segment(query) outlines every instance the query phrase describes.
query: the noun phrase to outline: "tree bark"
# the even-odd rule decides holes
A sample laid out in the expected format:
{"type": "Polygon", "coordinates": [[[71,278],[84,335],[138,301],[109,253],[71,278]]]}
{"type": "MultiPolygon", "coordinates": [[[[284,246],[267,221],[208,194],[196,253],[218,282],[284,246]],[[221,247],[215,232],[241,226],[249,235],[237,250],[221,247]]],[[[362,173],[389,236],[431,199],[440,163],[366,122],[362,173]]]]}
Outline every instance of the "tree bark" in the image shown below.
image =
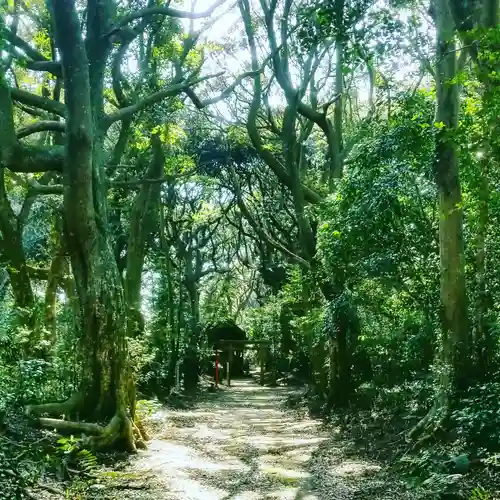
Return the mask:
{"type": "MultiPolygon", "coordinates": [[[[498,117],[495,110],[499,84],[495,77],[496,61],[478,57],[477,46],[473,45],[468,49],[474,63],[478,79],[483,84],[482,107],[486,117],[484,134],[486,138],[483,145],[482,157],[479,161],[479,182],[478,197],[479,211],[478,228],[476,238],[476,296],[475,307],[474,346],[477,378],[487,379],[491,372],[494,344],[492,333],[488,321],[488,316],[493,306],[493,301],[487,286],[487,238],[489,225],[490,181],[489,165],[492,157],[498,160],[499,156],[499,150],[497,145],[498,125],[498,117]]],[[[476,25],[487,33],[498,28],[499,12],[499,0],[484,0],[478,3],[476,25]]],[[[455,15],[456,26],[462,36],[464,45],[468,44],[470,33],[467,29],[467,19],[470,14],[467,9],[461,11],[457,10],[458,3],[452,2],[452,10],[455,15]]],[[[485,46],[486,50],[496,50],[496,47],[485,46]]]]}
{"type": "Polygon", "coordinates": [[[69,271],[66,257],[64,253],[64,249],[62,241],[61,241],[49,269],[47,282],[45,292],[45,325],[50,335],[49,339],[52,345],[55,343],[57,335],[57,290],[60,283],[64,278],[64,275],[69,271]]]}
{"type": "Polygon", "coordinates": [[[492,302],[490,295],[487,289],[486,278],[487,267],[486,266],[486,245],[489,223],[489,203],[490,193],[488,164],[490,160],[486,155],[480,161],[481,172],[479,182],[479,202],[478,226],[476,238],[476,295],[475,314],[474,337],[474,348],[476,355],[477,376],[481,379],[485,379],[488,375],[491,368],[492,352],[493,344],[488,319],[488,315],[491,308],[492,302]]]}
{"type": "Polygon", "coordinates": [[[5,189],[5,168],[19,160],[18,145],[14,127],[13,108],[11,94],[4,75],[0,73],[0,229],[4,243],[3,247],[5,256],[8,263],[8,271],[16,305],[21,308],[31,308],[34,304],[34,297],[28,272],[22,240],[22,227],[13,211],[5,189]]]}
{"type": "MultiPolygon", "coordinates": [[[[142,184],[142,186],[134,201],[131,214],[130,234],[128,239],[125,284],[125,294],[128,311],[128,335],[136,336],[144,331],[144,321],[141,311],[141,282],[147,246],[152,232],[157,224],[158,220],[161,187],[161,183],[142,184]]],[[[158,135],[154,134],[152,138],[153,157],[145,174],[145,179],[155,179],[162,177],[164,165],[164,156],[161,142],[158,135]]]]}
{"type": "Polygon", "coordinates": [[[436,0],[435,5],[437,34],[436,49],[436,84],[437,90],[436,125],[437,130],[434,166],[434,174],[439,196],[440,297],[441,301],[441,338],[438,361],[440,365],[439,376],[439,384],[435,404],[428,414],[410,433],[410,437],[416,438],[423,433],[432,433],[438,429],[448,417],[450,408],[456,396],[466,390],[470,382],[468,366],[470,361],[470,345],[464,262],[462,199],[457,154],[453,136],[458,124],[459,101],[458,86],[455,80],[457,69],[457,62],[455,36],[455,28],[448,0],[436,0]]]}
{"type": "MultiPolygon", "coordinates": [[[[51,0],[50,7],[55,27],[56,43],[61,55],[65,89],[66,125],[66,151],[64,169],[65,188],[64,197],[64,219],[66,243],[71,262],[80,309],[81,331],[80,351],[83,361],[83,376],[79,392],[62,405],[41,405],[30,409],[32,413],[68,414],[98,420],[108,420],[109,424],[92,441],[93,446],[108,446],[121,439],[130,451],[135,451],[133,427],[134,402],[131,396],[129,371],[127,366],[126,311],[122,282],[107,231],[107,213],[103,163],[103,131],[100,127],[102,122],[104,69],[108,47],[106,43],[97,49],[91,42],[84,44],[74,0],[51,0]]],[[[89,2],[87,14],[89,37],[101,42],[103,26],[98,26],[105,16],[109,2],[89,2]]]]}
{"type": "Polygon", "coordinates": [[[344,91],[344,46],[345,42],[344,25],[344,18],[345,0],[335,0],[335,17],[336,37],[335,46],[336,58],[335,81],[335,94],[337,98],[334,109],[334,129],[331,140],[331,147],[330,160],[331,164],[328,179],[330,191],[334,188],[333,179],[342,177],[343,169],[342,155],[343,145],[343,124],[344,104],[345,100],[343,95],[344,91]]]}
{"type": "Polygon", "coordinates": [[[459,107],[458,85],[455,81],[457,68],[455,36],[453,22],[447,0],[437,0],[436,18],[437,30],[436,69],[437,99],[436,120],[438,129],[436,141],[435,166],[435,178],[439,194],[439,207],[440,213],[439,236],[441,279],[442,331],[442,348],[443,362],[449,365],[452,388],[458,390],[467,388],[467,364],[469,360],[469,326],[468,322],[464,262],[462,199],[456,145],[453,139],[453,134],[457,127],[459,107]]]}
{"type": "Polygon", "coordinates": [[[184,361],[184,386],[187,391],[194,391],[197,387],[200,370],[199,361],[199,354],[198,352],[201,332],[200,319],[200,300],[198,286],[199,285],[196,276],[198,269],[193,269],[193,259],[192,252],[188,252],[186,260],[186,271],[185,286],[188,293],[190,308],[190,329],[184,361]]]}
{"type": "Polygon", "coordinates": [[[328,346],[329,354],[329,365],[327,411],[336,408],[345,408],[350,402],[354,388],[352,380],[353,362],[353,354],[359,331],[358,317],[356,309],[352,303],[350,294],[344,285],[335,287],[325,283],[322,287],[323,294],[330,304],[330,317],[328,346]]]}

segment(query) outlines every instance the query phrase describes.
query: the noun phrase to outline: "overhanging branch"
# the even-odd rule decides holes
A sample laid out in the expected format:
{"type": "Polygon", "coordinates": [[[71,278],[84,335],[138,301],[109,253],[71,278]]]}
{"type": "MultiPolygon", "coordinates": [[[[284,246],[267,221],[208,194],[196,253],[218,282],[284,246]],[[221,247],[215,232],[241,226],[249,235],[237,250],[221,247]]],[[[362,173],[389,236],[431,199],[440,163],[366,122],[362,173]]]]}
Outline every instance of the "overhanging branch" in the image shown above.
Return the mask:
{"type": "Polygon", "coordinates": [[[30,182],[30,186],[28,196],[44,195],[63,194],[64,190],[64,185],[43,185],[36,182],[30,182]]]}
{"type": "MultiPolygon", "coordinates": [[[[113,181],[109,182],[108,187],[112,189],[115,188],[130,188],[139,187],[143,185],[149,185],[160,184],[168,181],[168,179],[163,177],[161,178],[139,179],[127,181],[113,181]]],[[[36,182],[29,182],[30,186],[29,191],[30,195],[38,195],[63,194],[64,190],[64,186],[59,184],[47,185],[43,185],[36,182]]]]}
{"type": "Polygon", "coordinates": [[[240,210],[243,217],[244,217],[260,238],[285,255],[295,262],[307,269],[310,268],[309,262],[285,247],[271,236],[257,221],[248,208],[243,199],[240,185],[235,172],[233,168],[231,168],[231,173],[237,205],[240,210]]]}
{"type": "Polygon", "coordinates": [[[60,121],[41,120],[33,123],[22,128],[17,131],[17,138],[20,139],[36,133],[46,131],[65,132],[65,123],[60,121]]]}
{"type": "MultiPolygon", "coordinates": [[[[266,148],[258,129],[257,124],[257,117],[261,106],[262,86],[260,76],[258,75],[253,77],[254,82],[252,100],[246,124],[249,136],[253,145],[266,164],[270,167],[281,183],[291,189],[292,184],[290,174],[280,160],[266,148]]],[[[252,60],[252,69],[257,72],[259,69],[256,44],[250,11],[250,5],[248,0],[239,0],[239,5],[246,32],[252,60]]],[[[307,201],[314,204],[322,201],[322,197],[317,193],[306,186],[303,186],[304,194],[307,201]]]]}
{"type": "Polygon", "coordinates": [[[202,109],[207,106],[214,104],[224,99],[230,95],[239,84],[246,78],[255,77],[261,73],[261,70],[253,71],[246,72],[236,78],[234,82],[224,90],[217,96],[201,101],[191,88],[190,88],[185,91],[186,95],[190,98],[193,103],[198,109],[202,109]]]}
{"type": "Polygon", "coordinates": [[[29,57],[34,61],[47,61],[49,60],[34,48],[27,42],[12,32],[11,30],[5,29],[4,33],[8,42],[12,45],[20,49],[29,57]]]}
{"type": "Polygon", "coordinates": [[[127,119],[131,117],[136,113],[152,105],[161,101],[166,98],[175,96],[187,90],[191,87],[206,80],[221,76],[222,72],[216,74],[200,77],[192,81],[178,82],[174,83],[166,88],[150,95],[129,106],[124,107],[117,111],[106,116],[104,121],[104,125],[107,130],[114,122],[127,119]]]}
{"type": "Polygon", "coordinates": [[[105,36],[108,36],[114,32],[119,28],[137,19],[157,15],[162,15],[176,18],[193,19],[199,19],[208,17],[220,6],[224,4],[226,0],[219,0],[204,12],[192,12],[179,10],[168,6],[159,6],[146,8],[129,14],[121,18],[112,30],[105,36]]]}
{"type": "Polygon", "coordinates": [[[6,168],[14,172],[44,172],[52,170],[57,170],[62,171],[64,160],[64,149],[56,147],[46,148],[37,146],[25,145],[19,143],[14,127],[12,95],[12,90],[10,90],[2,74],[0,72],[0,122],[1,126],[0,141],[0,168],[6,168]]]}
{"type": "Polygon", "coordinates": [[[66,108],[64,104],[57,101],[51,100],[17,88],[10,88],[10,94],[13,100],[29,106],[33,106],[35,107],[57,115],[63,117],[65,117],[66,108]]]}
{"type": "Polygon", "coordinates": [[[56,76],[61,77],[62,75],[62,69],[60,63],[56,61],[52,61],[48,59],[35,49],[27,42],[9,30],[5,30],[6,39],[10,44],[10,48],[8,48],[13,57],[22,60],[24,65],[29,69],[37,71],[46,71],[50,72],[56,76]],[[28,61],[26,57],[19,53],[18,50],[22,51],[29,59],[28,61]]]}
{"type": "Polygon", "coordinates": [[[60,63],[56,61],[26,61],[26,67],[34,71],[45,71],[51,73],[57,77],[62,77],[62,71],[60,63]]]}
{"type": "Polygon", "coordinates": [[[44,147],[28,145],[17,145],[11,153],[9,160],[5,165],[10,171],[20,173],[37,173],[53,171],[62,172],[64,167],[65,157],[64,147],[60,146],[44,147]]]}
{"type": "Polygon", "coordinates": [[[127,181],[114,181],[110,183],[109,188],[119,188],[136,187],[144,185],[150,185],[167,182],[169,178],[161,177],[163,178],[149,179],[139,179],[127,181]]]}

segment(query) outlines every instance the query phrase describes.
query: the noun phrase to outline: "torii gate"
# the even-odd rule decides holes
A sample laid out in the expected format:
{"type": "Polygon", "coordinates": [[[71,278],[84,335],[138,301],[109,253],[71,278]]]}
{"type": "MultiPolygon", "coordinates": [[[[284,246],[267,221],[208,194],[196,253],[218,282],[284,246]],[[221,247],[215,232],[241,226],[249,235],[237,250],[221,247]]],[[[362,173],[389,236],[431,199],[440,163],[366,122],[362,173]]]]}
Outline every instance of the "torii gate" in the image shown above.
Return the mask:
{"type": "Polygon", "coordinates": [[[265,355],[268,347],[272,342],[268,340],[247,340],[236,339],[232,340],[219,340],[215,345],[216,360],[215,361],[215,384],[218,388],[219,380],[219,372],[218,368],[219,362],[219,353],[223,350],[228,350],[228,359],[226,369],[226,373],[227,385],[230,386],[231,380],[231,365],[234,350],[259,349],[260,353],[259,357],[260,359],[260,385],[264,385],[265,361],[265,355]]]}

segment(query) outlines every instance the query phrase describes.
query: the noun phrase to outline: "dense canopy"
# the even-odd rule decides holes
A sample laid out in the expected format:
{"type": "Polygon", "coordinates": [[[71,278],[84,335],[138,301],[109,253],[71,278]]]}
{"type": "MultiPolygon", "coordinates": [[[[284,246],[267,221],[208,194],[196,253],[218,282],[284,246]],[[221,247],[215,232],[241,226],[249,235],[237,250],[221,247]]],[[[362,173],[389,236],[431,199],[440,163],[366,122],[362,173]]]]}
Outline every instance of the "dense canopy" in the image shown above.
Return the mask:
{"type": "Polygon", "coordinates": [[[214,333],[222,324],[242,339],[269,341],[264,349],[237,355],[256,366],[260,358],[273,383],[291,381],[303,388],[309,410],[331,419],[370,410],[377,429],[398,428],[406,439],[403,453],[413,456],[404,472],[424,479],[441,477],[439,492],[456,486],[455,472],[442,467],[454,456],[465,456],[491,479],[499,467],[491,462],[500,445],[499,275],[500,47],[498,0],[259,0],[171,2],[162,0],[8,0],[0,8],[0,424],[7,427],[27,413],[31,424],[72,433],[89,453],[119,448],[132,452],[144,447],[148,437],[136,408],[137,399],[167,401],[173,391],[194,394],[214,372],[214,333]]]}

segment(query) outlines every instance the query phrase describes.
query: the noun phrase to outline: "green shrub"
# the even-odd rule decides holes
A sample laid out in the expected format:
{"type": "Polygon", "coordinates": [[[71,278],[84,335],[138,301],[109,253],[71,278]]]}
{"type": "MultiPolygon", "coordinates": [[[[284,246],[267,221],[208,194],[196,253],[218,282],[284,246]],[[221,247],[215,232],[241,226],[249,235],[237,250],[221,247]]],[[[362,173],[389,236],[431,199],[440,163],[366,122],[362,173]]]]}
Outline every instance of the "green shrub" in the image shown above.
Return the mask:
{"type": "Polygon", "coordinates": [[[496,381],[492,381],[470,388],[467,397],[460,401],[460,407],[453,412],[452,419],[458,424],[457,428],[460,438],[464,439],[467,443],[482,447],[486,450],[493,450],[498,451],[500,444],[500,382],[496,381]]]}

